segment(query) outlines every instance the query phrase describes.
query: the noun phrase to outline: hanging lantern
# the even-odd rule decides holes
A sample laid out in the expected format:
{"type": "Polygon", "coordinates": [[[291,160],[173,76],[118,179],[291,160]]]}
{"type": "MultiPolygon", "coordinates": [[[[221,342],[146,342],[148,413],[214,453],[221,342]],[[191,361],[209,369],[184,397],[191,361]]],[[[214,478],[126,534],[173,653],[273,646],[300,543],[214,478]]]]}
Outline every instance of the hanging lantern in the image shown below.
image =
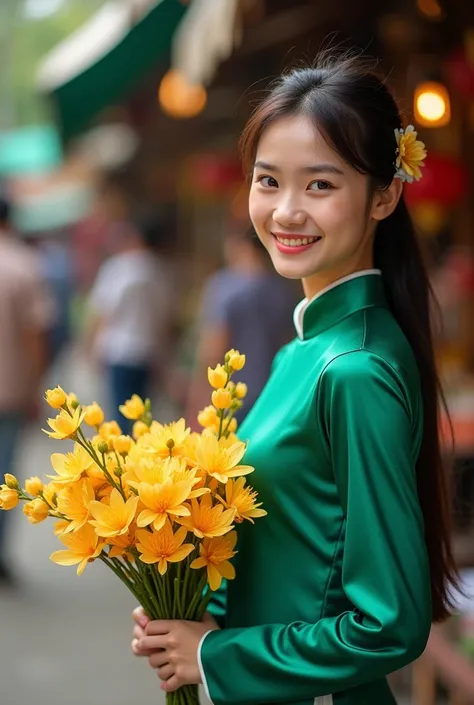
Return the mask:
{"type": "Polygon", "coordinates": [[[191,118],[196,116],[201,113],[205,106],[207,101],[207,94],[204,86],[192,84],[186,79],[182,73],[176,70],[169,70],[162,79],[159,89],[159,102],[164,112],[174,118],[180,119],[191,118]]]}

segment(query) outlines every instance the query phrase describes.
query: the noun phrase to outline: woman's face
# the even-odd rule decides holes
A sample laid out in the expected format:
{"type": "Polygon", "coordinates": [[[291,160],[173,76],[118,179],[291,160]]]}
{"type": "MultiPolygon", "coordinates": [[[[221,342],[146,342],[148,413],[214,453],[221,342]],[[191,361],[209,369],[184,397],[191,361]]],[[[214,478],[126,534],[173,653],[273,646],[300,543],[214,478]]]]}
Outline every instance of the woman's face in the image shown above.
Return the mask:
{"type": "Polygon", "coordinates": [[[287,278],[302,278],[306,296],[311,296],[340,277],[373,266],[373,239],[376,221],[371,218],[371,204],[369,200],[369,179],[344,162],[326,142],[309,118],[300,116],[277,119],[263,133],[258,146],[249,199],[250,215],[257,234],[268,251],[278,273],[287,278]]]}

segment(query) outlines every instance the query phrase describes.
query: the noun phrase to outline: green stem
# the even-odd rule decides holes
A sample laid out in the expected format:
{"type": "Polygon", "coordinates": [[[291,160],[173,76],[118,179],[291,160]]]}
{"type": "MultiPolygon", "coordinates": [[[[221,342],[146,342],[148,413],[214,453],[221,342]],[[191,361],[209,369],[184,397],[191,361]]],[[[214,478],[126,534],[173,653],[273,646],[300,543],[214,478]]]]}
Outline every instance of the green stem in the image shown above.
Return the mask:
{"type": "Polygon", "coordinates": [[[140,604],[144,607],[145,611],[147,611],[147,601],[142,591],[127,578],[123,571],[116,567],[112,562],[113,559],[108,559],[108,557],[103,554],[99,557],[117,576],[125,585],[129,591],[133,594],[140,604]]]}
{"type": "Polygon", "coordinates": [[[162,619],[162,611],[158,596],[154,588],[153,579],[149,572],[148,567],[137,556],[137,568],[139,572],[150,602],[153,607],[153,612],[147,616],[153,619],[162,619]]]}
{"type": "Polygon", "coordinates": [[[165,606],[165,600],[163,588],[163,579],[161,575],[159,575],[158,570],[156,564],[148,566],[154,586],[155,591],[157,598],[161,603],[160,612],[160,619],[168,618],[169,615],[166,613],[165,606]]]}
{"type": "Polygon", "coordinates": [[[218,435],[218,439],[220,439],[222,434],[222,430],[224,417],[224,410],[222,409],[220,410],[219,411],[219,415],[220,419],[219,426],[218,435]]]}
{"type": "Polygon", "coordinates": [[[207,581],[206,573],[204,574],[201,579],[197,587],[197,589],[186,611],[185,620],[195,620],[195,614],[197,610],[202,599],[202,593],[206,585],[207,581]]]}

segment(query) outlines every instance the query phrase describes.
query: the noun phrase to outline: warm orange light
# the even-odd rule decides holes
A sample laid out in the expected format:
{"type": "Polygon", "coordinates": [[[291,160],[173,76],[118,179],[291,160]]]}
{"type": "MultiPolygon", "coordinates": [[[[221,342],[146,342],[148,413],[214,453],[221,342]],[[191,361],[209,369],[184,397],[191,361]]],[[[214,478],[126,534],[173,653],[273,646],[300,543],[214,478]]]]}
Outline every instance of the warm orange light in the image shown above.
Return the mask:
{"type": "Polygon", "coordinates": [[[451,117],[451,110],[449,93],[443,84],[435,82],[425,82],[418,85],[415,91],[414,102],[414,109],[416,121],[421,125],[427,127],[441,127],[449,124],[451,117]]]}
{"type": "Polygon", "coordinates": [[[444,17],[443,11],[440,5],[438,0],[417,0],[418,11],[425,16],[430,19],[436,20],[440,20],[444,17]]]}
{"type": "Polygon", "coordinates": [[[187,80],[179,71],[173,69],[166,73],[161,82],[159,89],[159,101],[162,108],[166,113],[172,117],[180,119],[194,117],[201,113],[205,106],[207,101],[207,94],[204,86],[191,84],[187,80]]]}

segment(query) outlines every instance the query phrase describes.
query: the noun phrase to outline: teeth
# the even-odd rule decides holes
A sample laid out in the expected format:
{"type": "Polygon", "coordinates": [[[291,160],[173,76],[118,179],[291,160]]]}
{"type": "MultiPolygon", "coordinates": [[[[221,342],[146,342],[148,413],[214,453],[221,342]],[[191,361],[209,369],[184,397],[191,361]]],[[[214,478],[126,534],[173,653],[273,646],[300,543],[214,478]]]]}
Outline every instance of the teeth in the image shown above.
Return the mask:
{"type": "Polygon", "coordinates": [[[277,236],[277,240],[282,244],[289,247],[296,247],[303,246],[314,243],[318,238],[314,237],[315,238],[292,239],[286,239],[278,237],[277,236]]]}

